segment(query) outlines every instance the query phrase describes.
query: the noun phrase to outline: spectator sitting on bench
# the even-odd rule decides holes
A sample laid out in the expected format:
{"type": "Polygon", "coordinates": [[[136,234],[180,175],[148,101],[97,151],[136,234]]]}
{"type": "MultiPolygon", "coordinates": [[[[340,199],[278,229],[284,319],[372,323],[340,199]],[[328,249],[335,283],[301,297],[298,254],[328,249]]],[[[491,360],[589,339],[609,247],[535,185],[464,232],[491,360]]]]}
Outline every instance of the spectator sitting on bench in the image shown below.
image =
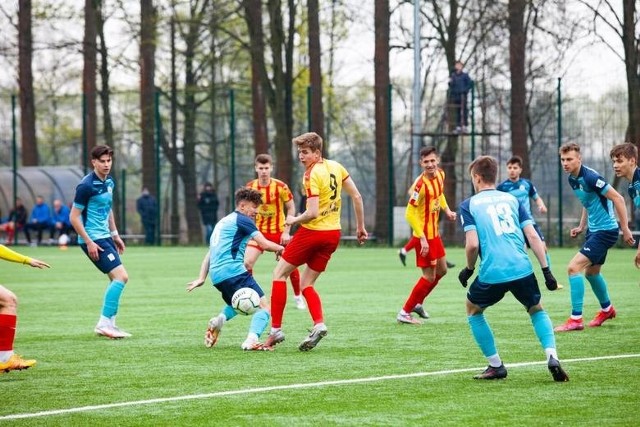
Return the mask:
{"type": "Polygon", "coordinates": [[[30,231],[32,230],[37,231],[37,246],[42,243],[43,230],[49,230],[51,226],[51,214],[49,206],[44,201],[43,196],[36,196],[36,203],[33,208],[29,221],[25,227],[25,234],[28,244],[32,246],[30,231]]]}
{"type": "Polygon", "coordinates": [[[1,225],[1,230],[6,232],[6,245],[10,245],[14,242],[16,230],[24,230],[27,219],[28,214],[26,209],[23,204],[22,200],[20,198],[16,198],[16,204],[14,208],[10,211],[6,222],[1,225]]]}
{"type": "Polygon", "coordinates": [[[71,232],[73,229],[70,223],[70,211],[69,207],[62,203],[61,199],[55,199],[53,203],[53,208],[51,226],[51,233],[50,235],[51,239],[61,238],[59,236],[66,235],[70,237],[71,232]]]}

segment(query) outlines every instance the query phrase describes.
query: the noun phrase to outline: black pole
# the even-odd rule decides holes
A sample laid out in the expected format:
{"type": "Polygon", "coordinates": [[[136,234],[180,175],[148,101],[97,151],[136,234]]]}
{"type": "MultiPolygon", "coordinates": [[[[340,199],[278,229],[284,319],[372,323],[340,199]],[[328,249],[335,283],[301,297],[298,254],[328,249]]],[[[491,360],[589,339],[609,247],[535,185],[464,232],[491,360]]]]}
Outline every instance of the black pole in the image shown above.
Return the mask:
{"type": "MultiPolygon", "coordinates": [[[[17,129],[16,106],[16,95],[12,94],[11,98],[12,112],[12,164],[13,168],[12,175],[13,203],[14,209],[16,205],[17,193],[17,175],[18,171],[17,156],[17,129]]],[[[17,226],[18,225],[14,224],[13,244],[17,244],[17,226]]]]}
{"type": "Polygon", "coordinates": [[[235,209],[235,174],[235,106],[234,90],[230,88],[229,92],[230,114],[229,125],[230,129],[229,130],[231,162],[230,169],[230,191],[231,209],[235,209]]]}
{"type": "Polygon", "coordinates": [[[391,100],[392,96],[392,85],[388,85],[388,95],[389,105],[387,113],[388,132],[387,137],[388,160],[389,184],[388,222],[388,247],[394,247],[394,211],[395,199],[394,188],[395,186],[393,160],[393,148],[392,143],[393,139],[392,120],[392,104],[391,100]]]}
{"type": "Polygon", "coordinates": [[[155,90],[155,121],[156,127],[155,132],[156,136],[155,141],[155,167],[156,189],[156,201],[157,205],[156,214],[156,226],[154,231],[156,243],[156,245],[161,245],[161,241],[160,239],[161,235],[160,231],[161,225],[161,208],[162,204],[160,170],[161,172],[160,161],[160,150],[162,134],[162,126],[160,114],[160,90],[155,90]]]}
{"type": "MultiPolygon", "coordinates": [[[[558,180],[557,178],[558,186],[558,234],[559,234],[558,238],[559,246],[563,247],[563,213],[562,180],[562,167],[559,154],[558,157],[558,180]]],[[[562,144],[562,106],[561,83],[561,78],[557,78],[557,107],[558,111],[557,116],[557,144],[559,149],[562,144]]]]}

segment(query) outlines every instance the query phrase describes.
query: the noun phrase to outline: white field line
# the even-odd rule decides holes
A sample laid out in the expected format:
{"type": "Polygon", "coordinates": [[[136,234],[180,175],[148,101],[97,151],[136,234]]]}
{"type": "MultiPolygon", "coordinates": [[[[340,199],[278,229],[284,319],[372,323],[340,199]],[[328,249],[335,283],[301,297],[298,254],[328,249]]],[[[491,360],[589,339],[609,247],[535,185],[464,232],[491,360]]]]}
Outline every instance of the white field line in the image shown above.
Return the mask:
{"type": "MultiPolygon", "coordinates": [[[[486,368],[486,366],[445,370],[429,372],[424,372],[340,380],[293,384],[226,391],[179,396],[113,403],[109,404],[82,406],[73,408],[0,416],[0,421],[41,417],[102,410],[116,408],[189,400],[208,399],[212,398],[274,391],[346,385],[364,383],[412,378],[444,375],[478,371],[486,368]]],[[[640,354],[624,354],[607,356],[567,359],[562,359],[563,364],[582,362],[586,362],[640,357],[640,354]]],[[[546,364],[546,361],[505,364],[507,368],[518,367],[523,367],[546,364]]]]}

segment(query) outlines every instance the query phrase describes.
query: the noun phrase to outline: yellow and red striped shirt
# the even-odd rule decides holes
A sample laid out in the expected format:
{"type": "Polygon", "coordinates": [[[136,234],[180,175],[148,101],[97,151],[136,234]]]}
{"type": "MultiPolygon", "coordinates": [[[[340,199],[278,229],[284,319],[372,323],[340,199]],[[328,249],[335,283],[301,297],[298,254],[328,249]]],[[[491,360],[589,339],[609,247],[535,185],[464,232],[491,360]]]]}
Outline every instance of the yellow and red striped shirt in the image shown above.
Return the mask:
{"type": "Polygon", "coordinates": [[[256,225],[259,231],[265,234],[269,234],[279,233],[283,231],[285,223],[285,204],[293,199],[293,195],[289,188],[283,181],[272,178],[267,186],[260,186],[259,180],[255,179],[247,183],[246,187],[254,189],[261,192],[262,196],[262,203],[258,209],[256,217],[256,225]]]}
{"type": "Polygon", "coordinates": [[[444,182],[445,174],[443,170],[439,169],[433,178],[429,178],[424,174],[420,175],[414,182],[411,188],[410,198],[405,213],[405,217],[411,227],[413,232],[413,236],[418,237],[425,235],[428,240],[439,236],[439,216],[440,210],[447,207],[446,200],[444,196],[444,182]]]}

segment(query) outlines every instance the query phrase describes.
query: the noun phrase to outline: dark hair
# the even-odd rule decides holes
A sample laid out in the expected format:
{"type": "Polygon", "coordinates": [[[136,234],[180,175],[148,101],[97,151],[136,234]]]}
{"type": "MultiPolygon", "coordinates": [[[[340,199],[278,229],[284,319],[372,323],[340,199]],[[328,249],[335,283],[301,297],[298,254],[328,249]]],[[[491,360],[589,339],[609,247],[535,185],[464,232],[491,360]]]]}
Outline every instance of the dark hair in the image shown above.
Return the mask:
{"type": "Polygon", "coordinates": [[[623,143],[615,146],[611,149],[610,154],[610,159],[614,160],[619,157],[623,157],[629,159],[635,159],[637,162],[638,156],[638,149],[634,144],[630,143],[623,143]]]}
{"type": "Polygon", "coordinates": [[[99,159],[104,155],[108,155],[112,158],[114,152],[112,148],[106,145],[96,145],[91,151],[91,159],[99,159]]]}
{"type": "Polygon", "coordinates": [[[260,191],[245,187],[243,187],[236,190],[235,195],[235,205],[238,206],[241,201],[246,201],[254,203],[257,205],[262,205],[262,194],[260,191]]]}
{"type": "Polygon", "coordinates": [[[256,156],[255,161],[256,164],[265,164],[269,163],[271,164],[273,163],[272,158],[269,154],[264,154],[264,153],[256,156]]]}
{"type": "Polygon", "coordinates": [[[437,153],[436,147],[432,146],[424,146],[426,147],[422,147],[420,151],[420,158],[425,157],[433,153],[437,153]]]}
{"type": "Polygon", "coordinates": [[[468,170],[471,175],[479,175],[484,183],[491,184],[495,184],[497,175],[498,168],[497,161],[493,157],[489,156],[478,156],[469,166],[468,170]]]}
{"type": "Polygon", "coordinates": [[[521,167],[522,167],[522,165],[523,161],[521,157],[517,155],[513,155],[507,162],[507,165],[516,164],[521,167]]]}

